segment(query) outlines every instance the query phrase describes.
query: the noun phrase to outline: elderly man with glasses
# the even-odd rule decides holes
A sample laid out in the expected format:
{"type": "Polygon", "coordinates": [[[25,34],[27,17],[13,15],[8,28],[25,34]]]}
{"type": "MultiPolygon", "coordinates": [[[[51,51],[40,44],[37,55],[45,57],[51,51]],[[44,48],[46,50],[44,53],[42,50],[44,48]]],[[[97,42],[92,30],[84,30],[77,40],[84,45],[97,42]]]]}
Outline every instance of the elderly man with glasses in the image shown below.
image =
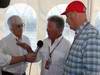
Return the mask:
{"type": "Polygon", "coordinates": [[[68,5],[65,11],[61,14],[64,15],[68,18],[66,20],[72,30],[73,29],[75,32],[75,37],[72,45],[69,51],[68,57],[66,57],[65,67],[65,71],[64,75],[100,75],[100,34],[93,25],[92,26],[88,20],[87,21],[86,9],[85,5],[80,1],[73,1],[69,4],[68,5]]]}
{"type": "Polygon", "coordinates": [[[0,41],[0,65],[2,68],[2,75],[26,75],[25,72],[27,66],[27,62],[34,62],[36,57],[36,53],[35,55],[29,48],[29,50],[25,50],[21,45],[20,47],[20,42],[24,42],[28,44],[29,46],[30,44],[29,40],[26,36],[22,35],[23,33],[23,23],[20,17],[15,15],[13,16],[12,16],[9,18],[7,22],[9,26],[9,28],[11,32],[10,34],[5,37],[1,40],[0,41]]]}

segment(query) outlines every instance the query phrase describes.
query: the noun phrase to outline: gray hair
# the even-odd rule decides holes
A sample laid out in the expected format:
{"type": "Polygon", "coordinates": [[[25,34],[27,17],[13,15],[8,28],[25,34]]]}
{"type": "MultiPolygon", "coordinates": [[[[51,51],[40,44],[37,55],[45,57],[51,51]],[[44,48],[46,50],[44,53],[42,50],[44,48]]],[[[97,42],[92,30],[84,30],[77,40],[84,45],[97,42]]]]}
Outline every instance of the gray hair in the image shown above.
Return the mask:
{"type": "Polygon", "coordinates": [[[55,22],[58,29],[62,29],[63,31],[64,27],[64,19],[56,15],[52,15],[54,16],[50,16],[48,19],[48,21],[50,21],[55,22]]]}
{"type": "Polygon", "coordinates": [[[19,16],[15,15],[14,15],[10,17],[9,17],[7,22],[10,29],[12,28],[12,24],[13,25],[19,24],[19,26],[22,22],[23,23],[21,18],[19,16]]]}

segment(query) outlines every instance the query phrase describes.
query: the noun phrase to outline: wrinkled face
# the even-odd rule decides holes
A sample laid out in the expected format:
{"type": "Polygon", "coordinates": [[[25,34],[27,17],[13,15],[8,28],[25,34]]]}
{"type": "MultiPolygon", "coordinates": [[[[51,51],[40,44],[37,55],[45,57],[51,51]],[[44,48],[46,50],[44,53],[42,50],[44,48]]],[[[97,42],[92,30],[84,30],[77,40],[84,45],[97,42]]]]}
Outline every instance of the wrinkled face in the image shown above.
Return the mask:
{"type": "Polygon", "coordinates": [[[48,21],[47,30],[48,36],[50,39],[54,39],[61,34],[60,33],[60,32],[56,25],[56,23],[51,21],[48,21]]]}
{"type": "Polygon", "coordinates": [[[66,23],[68,23],[71,29],[75,30],[77,26],[77,18],[76,13],[70,12],[66,14],[66,23]]]}
{"type": "Polygon", "coordinates": [[[23,29],[23,23],[19,23],[21,24],[13,24],[11,30],[16,37],[22,37],[23,29]]]}

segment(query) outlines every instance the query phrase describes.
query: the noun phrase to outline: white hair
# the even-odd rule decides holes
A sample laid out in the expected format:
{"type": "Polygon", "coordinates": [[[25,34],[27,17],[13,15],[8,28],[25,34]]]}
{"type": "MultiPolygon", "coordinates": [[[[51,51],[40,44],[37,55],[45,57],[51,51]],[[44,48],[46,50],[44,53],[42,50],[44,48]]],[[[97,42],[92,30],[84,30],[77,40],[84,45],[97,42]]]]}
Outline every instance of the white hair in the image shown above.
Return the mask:
{"type": "Polygon", "coordinates": [[[10,17],[9,17],[7,22],[10,29],[12,28],[12,24],[13,25],[19,24],[19,26],[22,22],[23,23],[21,18],[19,16],[15,15],[14,15],[10,17]]]}

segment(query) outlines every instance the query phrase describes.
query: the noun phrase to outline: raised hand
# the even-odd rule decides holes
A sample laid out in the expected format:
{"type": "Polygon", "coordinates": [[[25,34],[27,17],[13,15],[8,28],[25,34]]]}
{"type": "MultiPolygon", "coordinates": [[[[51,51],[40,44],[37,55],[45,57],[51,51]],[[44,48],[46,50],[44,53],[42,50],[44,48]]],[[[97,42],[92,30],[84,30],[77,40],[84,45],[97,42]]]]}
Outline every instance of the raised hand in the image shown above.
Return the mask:
{"type": "Polygon", "coordinates": [[[31,47],[27,44],[24,42],[17,41],[17,43],[16,44],[21,47],[25,49],[30,53],[33,52],[31,47]]]}
{"type": "Polygon", "coordinates": [[[32,52],[34,53],[30,53],[26,55],[25,54],[25,58],[27,62],[34,62],[36,60],[37,54],[38,53],[32,52]]]}

